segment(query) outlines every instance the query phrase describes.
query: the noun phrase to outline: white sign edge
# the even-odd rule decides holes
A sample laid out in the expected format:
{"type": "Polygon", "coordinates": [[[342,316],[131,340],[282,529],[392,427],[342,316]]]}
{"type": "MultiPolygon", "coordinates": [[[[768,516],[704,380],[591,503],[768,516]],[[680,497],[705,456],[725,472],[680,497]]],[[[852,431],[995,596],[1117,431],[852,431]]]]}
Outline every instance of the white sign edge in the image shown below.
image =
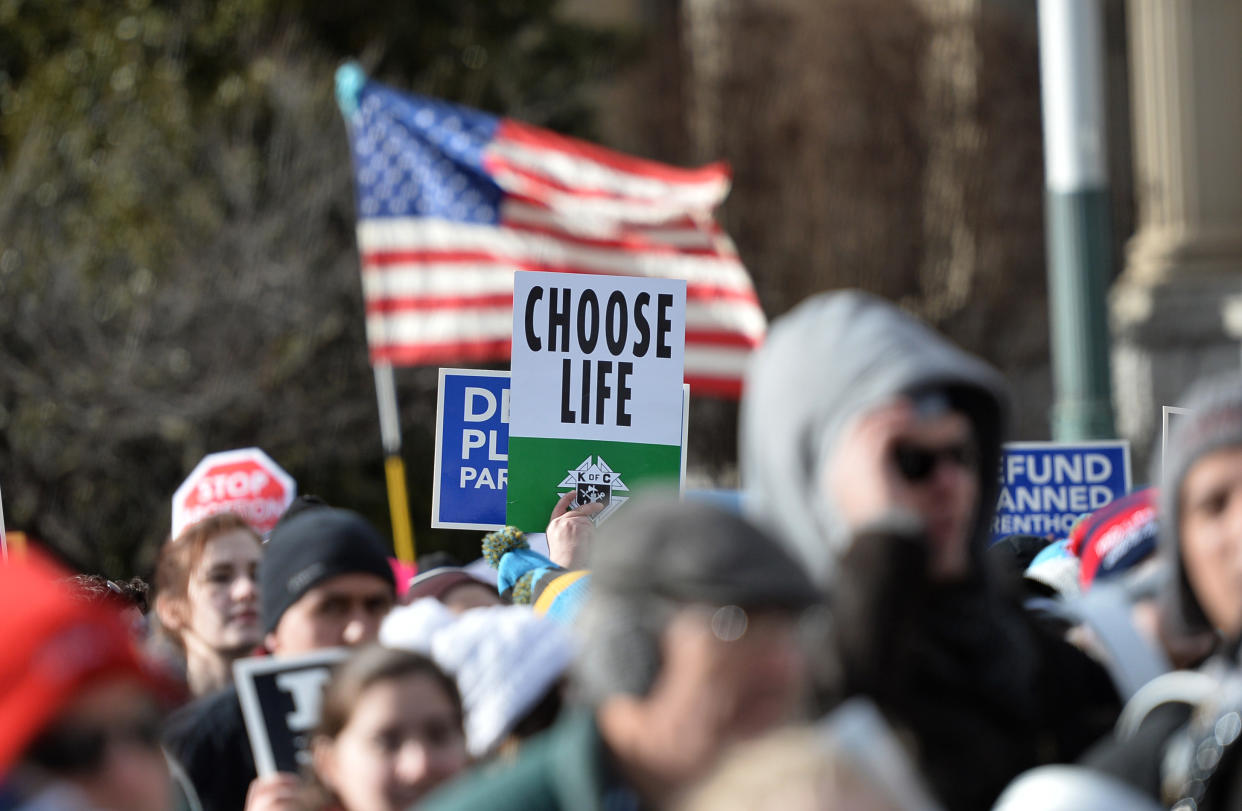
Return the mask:
{"type": "Polygon", "coordinates": [[[1077,447],[1110,447],[1123,446],[1129,448],[1129,439],[1117,439],[1070,441],[1019,441],[1003,443],[1002,449],[1015,449],[1019,450],[1044,449],[1060,447],[1072,448],[1077,447]]]}
{"type": "Polygon", "coordinates": [[[442,526],[439,519],[442,455],[441,451],[444,411],[444,390],[446,377],[450,370],[441,366],[438,371],[436,420],[435,429],[433,469],[432,506],[430,528],[438,528],[442,526]]]}
{"type": "Polygon", "coordinates": [[[0,492],[0,553],[2,553],[2,562],[8,563],[9,557],[6,526],[4,520],[3,499],[2,492],[0,492]]]}
{"type": "Polygon", "coordinates": [[[1162,406],[1162,426],[1161,449],[1161,479],[1164,480],[1164,461],[1167,456],[1167,448],[1169,432],[1168,426],[1169,422],[1169,418],[1171,414],[1185,415],[1191,413],[1190,409],[1182,407],[1166,406],[1162,406]]]}
{"type": "Polygon", "coordinates": [[[690,397],[690,385],[683,382],[682,426],[680,455],[681,459],[678,492],[679,498],[684,496],[687,472],[688,452],[688,428],[690,397]]]}

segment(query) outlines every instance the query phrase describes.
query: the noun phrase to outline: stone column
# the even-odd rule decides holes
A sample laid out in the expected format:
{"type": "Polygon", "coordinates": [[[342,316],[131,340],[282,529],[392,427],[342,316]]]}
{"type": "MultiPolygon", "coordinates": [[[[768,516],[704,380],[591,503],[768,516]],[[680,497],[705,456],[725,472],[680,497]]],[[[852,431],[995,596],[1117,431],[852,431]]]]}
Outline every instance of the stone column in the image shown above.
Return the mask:
{"type": "Polygon", "coordinates": [[[1236,0],[1128,0],[1137,231],[1129,244],[1126,270],[1111,291],[1114,385],[1119,432],[1134,442],[1135,481],[1147,480],[1145,464],[1160,427],[1161,405],[1175,405],[1189,383],[1205,373],[1239,367],[1242,332],[1242,4],[1236,0]]]}

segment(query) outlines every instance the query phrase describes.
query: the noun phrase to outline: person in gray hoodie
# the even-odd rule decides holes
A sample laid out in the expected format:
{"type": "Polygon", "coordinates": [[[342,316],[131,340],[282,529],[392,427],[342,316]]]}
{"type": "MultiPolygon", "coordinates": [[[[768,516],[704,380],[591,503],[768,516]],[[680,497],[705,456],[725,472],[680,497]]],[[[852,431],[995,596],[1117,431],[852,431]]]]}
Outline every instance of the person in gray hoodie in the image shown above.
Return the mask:
{"type": "Polygon", "coordinates": [[[1054,634],[1044,632],[988,574],[985,556],[997,495],[1000,455],[1008,408],[1004,383],[997,373],[895,306],[863,292],[847,291],[814,296],[774,323],[748,373],[741,410],[739,450],[747,509],[783,541],[827,593],[834,630],[824,649],[838,677],[826,692],[826,704],[852,694],[866,694],[914,740],[918,762],[947,808],[987,808],[1013,776],[1038,763],[1071,760],[1108,729],[1118,710],[1117,696],[1104,669],[1054,634]]]}

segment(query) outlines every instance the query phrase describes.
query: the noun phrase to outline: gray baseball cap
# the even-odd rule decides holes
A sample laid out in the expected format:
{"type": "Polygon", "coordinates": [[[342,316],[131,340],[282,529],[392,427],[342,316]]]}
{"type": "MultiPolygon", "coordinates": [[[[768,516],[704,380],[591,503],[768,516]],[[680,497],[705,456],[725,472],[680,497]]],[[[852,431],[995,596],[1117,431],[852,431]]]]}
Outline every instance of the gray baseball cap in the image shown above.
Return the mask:
{"type": "Polygon", "coordinates": [[[822,601],[822,595],[799,564],[769,535],[737,513],[700,501],[681,501],[667,494],[646,493],[635,497],[605,524],[592,546],[592,590],[630,596],[649,594],[676,602],[733,605],[749,609],[775,608],[804,609],[822,601]]]}

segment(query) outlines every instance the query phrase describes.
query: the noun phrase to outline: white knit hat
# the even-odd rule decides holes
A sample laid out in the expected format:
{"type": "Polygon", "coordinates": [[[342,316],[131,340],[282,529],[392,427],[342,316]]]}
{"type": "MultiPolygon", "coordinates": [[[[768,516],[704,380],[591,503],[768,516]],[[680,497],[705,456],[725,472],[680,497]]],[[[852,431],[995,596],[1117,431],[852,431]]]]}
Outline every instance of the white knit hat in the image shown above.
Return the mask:
{"type": "Polygon", "coordinates": [[[1080,560],[1070,550],[1067,540],[1062,539],[1047,546],[1036,555],[1024,573],[1024,577],[1041,583],[1055,590],[1061,598],[1070,598],[1078,596],[1082,591],[1079,584],[1080,560]]]}
{"type": "Polygon", "coordinates": [[[420,600],[389,615],[380,629],[380,644],[429,653],[433,660],[456,680],[463,702],[467,748],[474,757],[482,757],[494,749],[518,721],[528,714],[566,672],[575,654],[571,637],[560,623],[535,614],[526,606],[499,606],[472,609],[457,617],[433,599],[420,600]],[[423,603],[435,603],[435,607],[424,607],[423,603]]]}
{"type": "Polygon", "coordinates": [[[382,622],[378,636],[379,644],[389,648],[408,650],[430,656],[432,635],[457,622],[457,615],[435,598],[429,597],[392,609],[382,622]]]}

